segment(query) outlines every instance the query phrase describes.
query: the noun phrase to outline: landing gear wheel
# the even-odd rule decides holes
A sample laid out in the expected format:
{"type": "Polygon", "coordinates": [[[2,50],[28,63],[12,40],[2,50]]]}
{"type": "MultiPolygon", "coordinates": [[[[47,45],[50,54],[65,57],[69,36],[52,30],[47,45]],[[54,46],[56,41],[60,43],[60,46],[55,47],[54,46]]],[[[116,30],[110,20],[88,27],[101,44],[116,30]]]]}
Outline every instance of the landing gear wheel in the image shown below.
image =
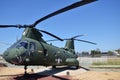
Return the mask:
{"type": "Polygon", "coordinates": [[[55,65],[51,67],[53,68],[53,69],[57,67],[55,65]]]}
{"type": "Polygon", "coordinates": [[[77,66],[76,65],[76,69],[79,69],[81,67],[77,66]]]}

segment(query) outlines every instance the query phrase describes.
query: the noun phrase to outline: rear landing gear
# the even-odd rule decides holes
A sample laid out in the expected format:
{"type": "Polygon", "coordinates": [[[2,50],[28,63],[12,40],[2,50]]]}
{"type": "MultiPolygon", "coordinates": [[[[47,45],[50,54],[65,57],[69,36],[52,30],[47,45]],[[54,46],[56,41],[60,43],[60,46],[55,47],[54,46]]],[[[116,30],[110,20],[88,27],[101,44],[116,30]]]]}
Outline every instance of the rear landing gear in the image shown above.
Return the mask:
{"type": "Polygon", "coordinates": [[[55,64],[53,67],[52,65],[52,69],[56,68],[55,64]]]}
{"type": "Polygon", "coordinates": [[[81,66],[76,66],[76,69],[79,69],[80,67],[81,66]]]}

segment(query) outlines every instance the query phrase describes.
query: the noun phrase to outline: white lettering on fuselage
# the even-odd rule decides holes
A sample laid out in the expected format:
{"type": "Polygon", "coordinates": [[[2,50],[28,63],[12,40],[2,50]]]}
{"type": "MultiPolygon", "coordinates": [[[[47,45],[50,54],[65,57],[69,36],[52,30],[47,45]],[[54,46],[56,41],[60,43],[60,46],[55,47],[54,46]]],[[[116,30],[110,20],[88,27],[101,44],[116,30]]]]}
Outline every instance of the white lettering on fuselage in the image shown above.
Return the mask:
{"type": "Polygon", "coordinates": [[[60,58],[56,58],[55,60],[57,63],[58,64],[62,62],[62,59],[60,58]]]}

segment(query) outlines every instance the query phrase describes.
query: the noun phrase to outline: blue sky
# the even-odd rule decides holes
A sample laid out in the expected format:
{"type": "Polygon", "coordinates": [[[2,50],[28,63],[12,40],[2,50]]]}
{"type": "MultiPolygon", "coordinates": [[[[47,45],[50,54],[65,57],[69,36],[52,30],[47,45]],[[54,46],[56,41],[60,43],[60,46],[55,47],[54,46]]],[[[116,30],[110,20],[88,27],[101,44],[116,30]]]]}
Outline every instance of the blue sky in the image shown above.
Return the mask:
{"type": "MultiPolygon", "coordinates": [[[[42,22],[39,25],[35,26],[39,29],[45,30],[50,32],[62,38],[68,38],[77,35],[81,34],[85,34],[86,35],[79,38],[80,39],[91,41],[97,43],[97,45],[88,44],[88,43],[79,42],[75,42],[75,45],[76,51],[80,52],[83,51],[88,51],[99,48],[102,51],[114,50],[120,48],[120,33],[119,35],[120,27],[120,9],[119,11],[120,5],[120,0],[98,0],[98,1],[82,6],[72,10],[58,15],[48,19],[42,22]]],[[[27,24],[31,24],[38,19],[48,14],[57,10],[73,3],[80,0],[1,0],[0,5],[0,24],[23,24],[21,25],[27,24]]],[[[3,43],[8,43],[12,44],[13,43],[16,41],[16,37],[18,37],[20,38],[22,33],[24,29],[10,28],[1,28],[0,31],[0,42],[3,43]]],[[[59,42],[53,42],[52,41],[53,45],[60,47],[64,47],[65,43],[65,41],[63,42],[57,41],[59,42]]],[[[9,46],[5,45],[0,45],[0,53],[1,53],[9,46]]],[[[55,39],[47,35],[43,35],[45,36],[42,38],[46,39],[44,40],[55,39]]]]}

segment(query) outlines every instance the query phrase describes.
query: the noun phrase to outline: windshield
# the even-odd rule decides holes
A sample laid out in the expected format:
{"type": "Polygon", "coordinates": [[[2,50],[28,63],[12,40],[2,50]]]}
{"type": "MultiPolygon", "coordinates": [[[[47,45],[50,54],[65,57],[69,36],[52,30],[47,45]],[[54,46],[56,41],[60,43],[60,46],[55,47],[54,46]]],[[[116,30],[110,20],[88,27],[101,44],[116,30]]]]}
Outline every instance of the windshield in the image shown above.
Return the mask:
{"type": "Polygon", "coordinates": [[[24,47],[26,50],[28,47],[28,42],[27,41],[23,41],[19,43],[16,47],[17,48],[24,47]]]}

